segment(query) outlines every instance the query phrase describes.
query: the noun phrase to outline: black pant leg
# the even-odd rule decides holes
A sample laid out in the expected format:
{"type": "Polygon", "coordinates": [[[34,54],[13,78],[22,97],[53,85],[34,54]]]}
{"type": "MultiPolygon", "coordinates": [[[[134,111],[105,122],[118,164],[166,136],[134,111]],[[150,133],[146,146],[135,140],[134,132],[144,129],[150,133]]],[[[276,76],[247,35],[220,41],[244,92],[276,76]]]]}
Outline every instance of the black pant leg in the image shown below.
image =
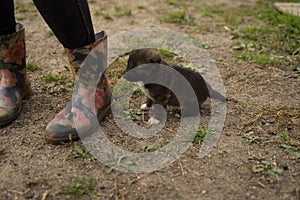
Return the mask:
{"type": "Polygon", "coordinates": [[[15,32],[16,24],[14,12],[14,1],[12,0],[0,0],[0,36],[2,35],[6,35],[15,32]]]}
{"type": "Polygon", "coordinates": [[[92,22],[88,5],[87,0],[33,0],[39,12],[55,35],[64,47],[72,49],[84,46],[91,43],[95,41],[94,32],[92,22]]]}

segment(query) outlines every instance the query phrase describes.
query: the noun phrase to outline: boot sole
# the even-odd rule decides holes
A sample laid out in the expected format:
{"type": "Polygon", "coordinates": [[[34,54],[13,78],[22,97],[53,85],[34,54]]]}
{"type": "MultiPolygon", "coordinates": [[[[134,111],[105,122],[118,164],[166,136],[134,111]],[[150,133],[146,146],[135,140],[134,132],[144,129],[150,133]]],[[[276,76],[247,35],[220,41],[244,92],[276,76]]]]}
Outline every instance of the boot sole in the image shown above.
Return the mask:
{"type": "MultiPolygon", "coordinates": [[[[8,125],[14,121],[20,114],[22,109],[22,104],[21,104],[18,110],[9,118],[5,120],[0,121],[0,127],[3,127],[8,125]]],[[[26,100],[30,98],[32,94],[32,89],[31,91],[30,82],[28,87],[27,85],[27,87],[26,92],[23,98],[23,100],[26,100]]]]}
{"type": "Polygon", "coordinates": [[[3,127],[8,125],[14,121],[20,114],[21,109],[21,105],[19,109],[20,110],[18,110],[9,118],[5,120],[0,121],[0,127],[3,127]]]}
{"type": "MultiPolygon", "coordinates": [[[[90,129],[83,131],[88,133],[85,135],[81,135],[81,137],[80,138],[77,132],[69,133],[68,136],[64,137],[54,137],[49,134],[46,134],[45,139],[49,142],[53,144],[59,144],[67,142],[77,141],[84,138],[89,136],[93,134],[92,130],[96,130],[94,129],[98,126],[97,125],[93,125],[90,129]]],[[[101,115],[97,118],[99,123],[107,114],[111,113],[111,106],[108,106],[103,113],[105,114],[101,115]]]]}

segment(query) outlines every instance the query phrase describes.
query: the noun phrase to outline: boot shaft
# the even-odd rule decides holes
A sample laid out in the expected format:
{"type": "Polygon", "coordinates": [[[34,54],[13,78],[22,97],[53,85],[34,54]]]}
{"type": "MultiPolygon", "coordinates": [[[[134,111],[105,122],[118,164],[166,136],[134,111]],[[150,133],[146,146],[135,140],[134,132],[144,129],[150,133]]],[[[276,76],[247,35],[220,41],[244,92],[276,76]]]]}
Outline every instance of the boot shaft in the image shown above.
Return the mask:
{"type": "MultiPolygon", "coordinates": [[[[98,65],[96,66],[98,67],[94,68],[96,74],[99,74],[100,72],[104,73],[107,63],[107,37],[106,33],[104,31],[97,33],[95,36],[96,42],[93,43],[79,48],[73,49],[64,48],[68,57],[69,62],[71,66],[73,77],[75,81],[76,77],[76,76],[82,65],[86,65],[85,66],[89,65],[93,66],[98,65]]],[[[84,68],[81,72],[87,68],[91,68],[89,67],[82,67],[84,68]]]]}
{"type": "Polygon", "coordinates": [[[16,32],[11,34],[5,35],[0,36],[0,69],[6,69],[12,72],[16,72],[21,71],[23,70],[26,64],[25,39],[25,27],[21,24],[18,23],[16,26],[16,32]]]}
{"type": "Polygon", "coordinates": [[[26,75],[26,57],[25,34],[25,27],[21,24],[17,22],[16,28],[16,32],[11,34],[5,35],[0,36],[0,79],[1,79],[0,83],[0,87],[3,88],[3,87],[16,88],[19,92],[21,96],[25,96],[25,94],[29,88],[29,82],[26,75]]]}
{"type": "Polygon", "coordinates": [[[29,97],[31,93],[30,85],[26,75],[26,65],[25,42],[25,29],[23,25],[17,24],[15,33],[0,36],[0,126],[6,125],[12,121],[17,117],[20,112],[22,104],[22,100],[29,97]]]}

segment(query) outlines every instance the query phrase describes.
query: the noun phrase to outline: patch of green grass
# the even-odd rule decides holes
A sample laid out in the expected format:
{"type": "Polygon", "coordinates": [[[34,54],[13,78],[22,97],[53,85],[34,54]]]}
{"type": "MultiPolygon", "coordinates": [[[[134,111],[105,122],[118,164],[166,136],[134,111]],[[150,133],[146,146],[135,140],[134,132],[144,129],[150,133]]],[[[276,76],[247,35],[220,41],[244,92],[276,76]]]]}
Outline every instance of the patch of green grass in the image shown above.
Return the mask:
{"type": "Polygon", "coordinates": [[[167,17],[163,19],[165,22],[178,24],[183,25],[195,25],[195,18],[193,16],[189,15],[188,15],[183,11],[176,11],[174,12],[170,12],[167,17]]]}
{"type": "Polygon", "coordinates": [[[16,1],[15,6],[16,11],[21,12],[27,12],[29,9],[27,4],[20,1],[16,1]]]}
{"type": "Polygon", "coordinates": [[[203,42],[199,45],[203,48],[206,49],[210,49],[214,47],[214,45],[208,42],[203,42]]]}
{"type": "Polygon", "coordinates": [[[202,16],[207,17],[213,18],[216,23],[218,24],[214,25],[218,28],[222,28],[225,26],[229,26],[234,31],[237,27],[245,22],[247,17],[253,15],[253,9],[246,5],[242,5],[238,7],[235,9],[229,8],[224,4],[220,4],[216,6],[205,6],[201,5],[201,6],[198,5],[194,7],[195,12],[202,13],[202,16]]]}
{"type": "Polygon", "coordinates": [[[131,16],[132,14],[132,10],[130,9],[126,9],[125,8],[124,13],[126,16],[131,16]]]}
{"type": "Polygon", "coordinates": [[[265,53],[257,55],[254,59],[254,62],[260,65],[266,65],[272,63],[272,61],[269,54],[263,54],[265,53]]]}
{"type": "Polygon", "coordinates": [[[107,13],[103,13],[102,15],[105,20],[112,20],[113,19],[111,15],[107,13]]]}
{"type": "Polygon", "coordinates": [[[102,7],[98,8],[96,11],[95,9],[94,15],[98,15],[97,16],[104,14],[102,13],[107,9],[105,7],[102,7]]]}
{"type": "Polygon", "coordinates": [[[88,3],[96,3],[98,1],[96,0],[88,0],[88,3]]]}
{"type": "Polygon", "coordinates": [[[264,53],[260,54],[253,52],[245,51],[243,51],[239,53],[235,53],[234,56],[237,58],[242,59],[249,62],[253,62],[255,63],[264,66],[273,63],[272,58],[271,60],[270,55],[264,53]]]}
{"type": "Polygon", "coordinates": [[[117,5],[113,8],[115,8],[116,13],[115,15],[119,17],[120,16],[132,16],[132,10],[129,8],[123,7],[119,5],[117,5]]]}
{"type": "Polygon", "coordinates": [[[197,31],[199,31],[201,33],[207,33],[212,31],[211,27],[207,25],[203,24],[202,25],[197,27],[196,30],[197,31]]]}
{"type": "Polygon", "coordinates": [[[94,181],[90,178],[86,176],[82,176],[77,178],[69,185],[67,189],[69,194],[80,196],[84,195],[85,194],[89,194],[93,192],[94,188],[94,181]]]}
{"type": "Polygon", "coordinates": [[[31,62],[29,62],[26,64],[26,68],[31,71],[35,71],[41,68],[36,64],[31,62]]]}
{"type": "Polygon", "coordinates": [[[283,131],[279,133],[279,138],[280,140],[285,142],[286,141],[290,141],[290,138],[286,131],[283,131]]]}
{"type": "Polygon", "coordinates": [[[135,166],[136,164],[134,160],[128,160],[127,156],[121,156],[117,158],[116,162],[112,162],[107,164],[109,166],[109,170],[108,168],[107,173],[111,173],[113,169],[114,168],[122,168],[126,171],[129,171],[134,172],[135,170],[135,166]]]}
{"type": "Polygon", "coordinates": [[[167,58],[171,57],[173,54],[173,53],[167,50],[162,49],[158,49],[159,52],[162,57],[167,58]]]}
{"type": "Polygon", "coordinates": [[[244,22],[244,18],[242,16],[232,15],[234,14],[229,14],[224,16],[224,20],[226,23],[227,24],[233,27],[236,27],[244,22]]]}
{"type": "Polygon", "coordinates": [[[219,15],[224,13],[223,5],[217,5],[219,6],[214,6],[202,8],[202,16],[208,16],[210,17],[216,14],[218,14],[219,15]]]}
{"type": "Polygon", "coordinates": [[[236,50],[246,50],[250,52],[254,52],[255,51],[255,47],[253,43],[246,43],[248,44],[244,43],[240,43],[237,45],[233,46],[233,49],[236,50]]]}
{"type": "Polygon", "coordinates": [[[141,121],[142,120],[142,116],[144,113],[145,112],[139,109],[133,109],[131,110],[130,111],[130,116],[133,121],[141,121]]]}
{"type": "Polygon", "coordinates": [[[252,54],[248,52],[243,52],[239,53],[235,53],[234,56],[234,57],[245,60],[246,61],[251,61],[253,58],[252,54]]]}
{"type": "Polygon", "coordinates": [[[261,173],[269,178],[274,179],[276,179],[280,173],[281,174],[283,171],[283,169],[273,164],[271,164],[271,162],[266,159],[261,157],[257,157],[253,156],[248,159],[250,162],[251,163],[250,168],[253,173],[261,173]]]}
{"type": "Polygon", "coordinates": [[[120,12],[122,10],[122,6],[118,5],[114,5],[116,6],[114,7],[116,12],[120,12]]]}
{"type": "Polygon", "coordinates": [[[74,85],[74,81],[69,79],[69,75],[68,77],[63,74],[58,75],[49,73],[43,76],[42,79],[43,84],[42,85],[42,89],[46,92],[50,94],[58,93],[63,92],[70,91],[73,89],[74,85]]]}
{"type": "Polygon", "coordinates": [[[88,152],[84,146],[79,145],[75,145],[73,149],[71,156],[70,154],[71,158],[76,158],[80,157],[85,158],[93,158],[93,156],[88,152]]]}
{"type": "MultiPolygon", "coordinates": [[[[264,126],[270,127],[272,131],[265,132],[263,131],[264,134],[271,134],[267,137],[270,138],[267,142],[278,144],[282,148],[286,149],[289,155],[293,154],[296,157],[298,157],[300,148],[300,142],[297,136],[297,121],[294,121],[299,118],[300,114],[300,110],[298,108],[282,106],[276,108],[263,106],[261,112],[252,117],[255,119],[250,121],[252,122],[247,122],[245,126],[242,127],[245,132],[250,127],[256,126],[257,127],[261,127],[261,125],[264,130],[264,126]],[[276,134],[274,137],[274,133],[276,134]]],[[[242,136],[244,140],[250,141],[258,139],[258,138],[253,137],[249,134],[248,136],[242,136]]]]}
{"type": "Polygon", "coordinates": [[[235,53],[235,57],[238,58],[242,59],[246,61],[253,62],[257,64],[265,66],[266,65],[273,63],[273,61],[270,55],[270,54],[256,51],[256,46],[252,43],[244,44],[246,43],[240,43],[240,44],[233,46],[233,49],[237,51],[241,51],[235,53]]]}
{"type": "Polygon", "coordinates": [[[242,59],[246,61],[253,62],[260,65],[267,65],[272,63],[273,61],[268,53],[257,52],[254,43],[247,43],[249,44],[244,43],[240,43],[240,44],[233,46],[233,49],[237,51],[241,51],[239,53],[235,53],[235,57],[238,58],[242,59]]]}
{"type": "Polygon", "coordinates": [[[193,139],[193,143],[198,145],[202,144],[203,141],[205,137],[209,131],[209,130],[208,126],[202,126],[202,128],[201,126],[195,134],[194,133],[193,139]]]}
{"type": "Polygon", "coordinates": [[[35,20],[38,15],[37,13],[30,13],[28,17],[26,18],[30,20],[35,20]]]}
{"type": "Polygon", "coordinates": [[[265,22],[269,25],[275,28],[279,28],[282,32],[283,30],[284,35],[290,34],[291,37],[295,34],[300,34],[300,26],[299,17],[297,17],[293,15],[280,13],[271,3],[261,0],[257,1],[257,7],[259,7],[257,18],[265,22]]]}
{"type": "Polygon", "coordinates": [[[249,26],[242,28],[241,27],[240,34],[240,35],[243,39],[255,41],[259,40],[262,35],[263,31],[263,28],[262,28],[255,25],[251,25],[253,26],[249,26]]]}
{"type": "Polygon", "coordinates": [[[16,16],[16,20],[19,21],[23,21],[25,18],[26,17],[20,16],[16,16]]]}
{"type": "Polygon", "coordinates": [[[137,8],[143,10],[141,9],[146,9],[146,6],[142,5],[137,5],[137,8]]]}
{"type": "Polygon", "coordinates": [[[137,95],[142,94],[142,90],[139,88],[135,90],[132,92],[132,95],[137,95]]]}
{"type": "Polygon", "coordinates": [[[285,149],[287,153],[288,154],[294,157],[296,158],[294,159],[300,159],[300,145],[298,146],[294,146],[286,144],[280,144],[279,147],[285,149]]]}
{"type": "MultiPolygon", "coordinates": [[[[259,0],[256,5],[257,6],[252,7],[249,18],[251,19],[252,23],[248,26],[240,28],[233,33],[237,37],[241,38],[248,43],[250,42],[255,44],[256,52],[250,53],[252,59],[246,59],[246,60],[262,65],[274,65],[284,69],[294,69],[297,62],[292,60],[297,60],[295,52],[299,49],[300,43],[300,17],[295,16],[288,14],[281,13],[273,6],[274,0],[259,0]],[[274,55],[274,57],[284,57],[281,59],[276,59],[272,60],[269,55],[274,55]]],[[[244,56],[239,56],[239,58],[244,59],[244,56]]]]}
{"type": "Polygon", "coordinates": [[[102,14],[102,11],[98,10],[97,9],[94,13],[94,15],[98,16],[102,14]]]}
{"type": "MultiPolygon", "coordinates": [[[[300,150],[300,141],[297,139],[290,136],[286,130],[283,131],[280,131],[277,135],[277,142],[281,144],[279,145],[283,145],[284,146],[280,146],[280,147],[288,149],[287,146],[292,146],[296,148],[293,150],[300,150]]],[[[284,122],[287,124],[290,122],[284,122]]],[[[290,151],[292,148],[289,149],[290,151]]]]}
{"type": "Polygon", "coordinates": [[[50,73],[48,74],[47,74],[43,76],[43,81],[46,83],[59,82],[61,79],[62,78],[57,75],[55,75],[50,73]]]}
{"type": "Polygon", "coordinates": [[[169,5],[178,5],[179,4],[178,0],[165,0],[165,3],[169,5]]]}
{"type": "Polygon", "coordinates": [[[252,144],[253,143],[259,144],[260,142],[260,138],[257,136],[250,134],[242,134],[243,142],[248,145],[252,144]]]}

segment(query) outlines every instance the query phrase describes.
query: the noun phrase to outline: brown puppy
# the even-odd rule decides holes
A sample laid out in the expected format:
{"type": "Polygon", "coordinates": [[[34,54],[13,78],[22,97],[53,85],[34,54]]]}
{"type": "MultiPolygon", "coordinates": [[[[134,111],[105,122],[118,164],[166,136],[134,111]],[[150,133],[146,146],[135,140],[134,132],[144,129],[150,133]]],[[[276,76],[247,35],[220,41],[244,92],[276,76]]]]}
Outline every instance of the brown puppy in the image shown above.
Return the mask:
{"type": "MultiPolygon", "coordinates": [[[[137,68],[140,65],[153,63],[158,64],[163,64],[168,66],[180,73],[190,84],[194,91],[196,95],[199,106],[201,106],[206,99],[211,96],[212,98],[221,100],[222,101],[226,101],[226,98],[218,92],[212,89],[210,85],[206,83],[202,76],[198,73],[192,70],[185,68],[177,66],[170,66],[164,61],[159,53],[156,50],[148,48],[150,49],[140,49],[130,52],[127,66],[126,71],[127,72],[124,77],[127,81],[137,82],[147,97],[147,103],[142,105],[140,109],[146,109],[150,107],[155,104],[159,104],[166,108],[167,105],[176,106],[180,106],[177,98],[171,90],[161,85],[152,83],[147,83],[147,78],[152,77],[159,79],[168,79],[167,82],[171,84],[175,84],[176,82],[175,77],[171,76],[175,73],[161,74],[159,69],[157,65],[147,65],[147,67],[151,67],[151,70],[145,70],[145,68],[137,68]],[[135,68],[132,73],[128,72],[134,68],[135,68]]],[[[154,110],[153,114],[154,116],[150,118],[149,123],[152,124],[158,124],[160,121],[160,113],[154,110]]],[[[191,105],[191,101],[187,95],[186,99],[184,96],[185,105],[191,105]]],[[[191,115],[196,114],[194,110],[190,110],[188,113],[191,115]]],[[[176,87],[180,86],[178,83],[176,87]]],[[[182,96],[185,95],[183,91],[182,96]]]]}

